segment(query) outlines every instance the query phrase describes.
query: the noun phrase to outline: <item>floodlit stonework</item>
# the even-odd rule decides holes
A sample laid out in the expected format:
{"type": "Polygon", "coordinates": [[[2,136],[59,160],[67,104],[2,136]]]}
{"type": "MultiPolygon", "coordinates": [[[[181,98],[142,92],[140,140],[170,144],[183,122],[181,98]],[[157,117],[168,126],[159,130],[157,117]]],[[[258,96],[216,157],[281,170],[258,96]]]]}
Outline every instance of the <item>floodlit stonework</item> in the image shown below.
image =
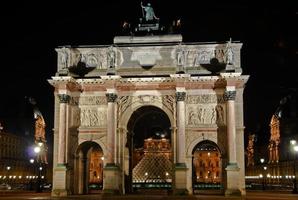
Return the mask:
{"type": "Polygon", "coordinates": [[[195,168],[193,162],[194,153],[202,143],[210,143],[218,152],[220,156],[219,165],[221,192],[226,195],[245,194],[244,161],[243,110],[243,88],[249,76],[241,75],[240,51],[242,44],[238,42],[214,43],[183,43],[181,35],[164,35],[162,36],[123,36],[114,38],[114,43],[109,46],[98,46],[60,47],[56,49],[58,56],[58,66],[56,75],[48,81],[55,89],[54,161],[53,174],[53,195],[58,196],[73,194],[86,194],[91,189],[87,186],[90,181],[90,152],[94,148],[100,148],[103,156],[103,192],[125,194],[134,190],[133,185],[132,155],[130,151],[134,125],[138,121],[134,118],[140,109],[147,108],[146,112],[150,112],[150,108],[154,107],[158,113],[163,113],[169,121],[171,158],[173,175],[170,181],[165,180],[167,184],[170,183],[169,190],[178,194],[192,194],[195,190],[193,178],[195,168]]]}

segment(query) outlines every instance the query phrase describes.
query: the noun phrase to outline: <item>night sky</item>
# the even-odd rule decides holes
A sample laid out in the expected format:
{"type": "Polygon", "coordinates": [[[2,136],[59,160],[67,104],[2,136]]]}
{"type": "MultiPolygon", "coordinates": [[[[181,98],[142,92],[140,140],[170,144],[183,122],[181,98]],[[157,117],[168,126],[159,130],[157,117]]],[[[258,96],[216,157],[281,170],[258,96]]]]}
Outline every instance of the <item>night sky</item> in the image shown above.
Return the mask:
{"type": "MultiPolygon", "coordinates": [[[[2,7],[1,19],[2,49],[0,70],[1,78],[0,120],[6,130],[17,134],[24,135],[24,126],[28,126],[33,118],[32,110],[25,97],[34,97],[40,110],[43,114],[47,124],[47,137],[51,142],[53,123],[53,89],[46,80],[54,76],[57,68],[56,62],[57,56],[55,48],[62,45],[89,45],[112,44],[114,36],[119,35],[123,21],[136,22],[141,15],[140,1],[131,0],[129,1],[98,1],[97,3],[86,1],[79,2],[73,1],[63,3],[54,1],[34,3],[27,1],[18,4],[14,2],[2,7]]],[[[182,22],[182,33],[184,42],[219,42],[233,40],[242,42],[242,62],[243,74],[250,75],[244,94],[245,124],[245,132],[258,133],[260,139],[268,137],[269,131],[269,123],[271,116],[277,108],[281,98],[297,88],[298,84],[297,71],[298,36],[297,29],[298,10],[294,3],[283,4],[255,5],[251,3],[225,3],[221,1],[209,3],[199,1],[195,4],[191,1],[182,1],[178,2],[159,0],[151,0],[152,4],[156,14],[164,25],[170,24],[172,20],[180,18],[182,22]]]]}

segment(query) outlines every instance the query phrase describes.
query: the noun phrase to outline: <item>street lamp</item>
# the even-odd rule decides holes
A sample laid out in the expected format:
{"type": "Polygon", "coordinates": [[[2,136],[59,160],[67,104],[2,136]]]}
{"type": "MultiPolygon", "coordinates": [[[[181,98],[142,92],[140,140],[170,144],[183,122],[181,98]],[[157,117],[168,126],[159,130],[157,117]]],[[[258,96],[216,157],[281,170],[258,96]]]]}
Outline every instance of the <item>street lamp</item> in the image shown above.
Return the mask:
{"type": "MultiPolygon", "coordinates": [[[[28,176],[29,180],[29,190],[33,190],[33,181],[32,178],[31,180],[32,176],[28,176]]],[[[33,169],[33,173],[35,176],[35,167],[34,162],[35,164],[35,159],[31,158],[29,161],[31,165],[32,163],[33,169]]]]}
{"type": "Polygon", "coordinates": [[[262,189],[265,190],[265,172],[267,169],[267,167],[265,166],[263,166],[263,164],[265,161],[265,159],[263,158],[260,159],[262,169],[264,176],[261,174],[263,176],[259,176],[261,179],[262,177],[262,189]]]}
{"type": "Polygon", "coordinates": [[[296,194],[298,193],[297,186],[297,180],[296,171],[296,167],[295,165],[297,161],[297,158],[296,153],[298,156],[298,148],[297,141],[295,140],[291,140],[290,142],[292,149],[293,147],[294,152],[293,167],[294,174],[293,185],[293,189],[292,193],[296,194]]]}
{"type": "MultiPolygon", "coordinates": [[[[6,167],[7,173],[6,177],[9,177],[9,172],[11,168],[11,166],[8,166],[6,167]]],[[[6,181],[9,182],[9,179],[6,181]]]]}
{"type": "MultiPolygon", "coordinates": [[[[36,188],[36,192],[42,192],[41,178],[42,170],[43,169],[41,165],[42,164],[40,160],[40,155],[39,155],[41,152],[41,148],[43,144],[44,143],[39,142],[38,141],[37,146],[34,147],[34,151],[36,155],[36,160],[35,169],[37,169],[37,175],[36,188]]],[[[34,162],[34,159],[30,159],[30,161],[33,165],[34,162]]]]}

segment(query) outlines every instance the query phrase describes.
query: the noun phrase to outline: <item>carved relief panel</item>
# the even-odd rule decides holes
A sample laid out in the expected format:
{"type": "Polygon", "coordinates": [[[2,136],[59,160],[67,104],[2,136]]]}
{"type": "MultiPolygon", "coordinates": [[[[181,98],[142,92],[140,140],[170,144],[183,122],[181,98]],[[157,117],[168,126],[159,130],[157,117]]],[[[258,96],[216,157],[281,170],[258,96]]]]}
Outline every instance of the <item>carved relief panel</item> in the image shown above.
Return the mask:
{"type": "Polygon", "coordinates": [[[106,104],[107,104],[105,96],[82,96],[84,97],[80,97],[79,103],[80,111],[80,126],[83,127],[101,127],[106,126],[107,117],[106,104]]]}
{"type": "Polygon", "coordinates": [[[176,47],[175,54],[175,62],[178,66],[195,67],[199,67],[203,64],[210,64],[211,59],[215,59],[220,63],[224,63],[229,64],[233,63],[234,59],[234,51],[235,51],[230,43],[226,44],[214,45],[206,45],[208,46],[200,45],[187,46],[185,45],[179,45],[176,47]]]}
{"type": "Polygon", "coordinates": [[[81,121],[81,126],[84,127],[98,127],[105,126],[106,124],[106,116],[107,114],[105,109],[93,108],[83,108],[85,109],[81,109],[81,113],[80,117],[81,121]]]}
{"type": "Polygon", "coordinates": [[[103,69],[107,68],[107,48],[98,48],[94,49],[84,48],[66,48],[64,47],[60,49],[57,49],[58,55],[58,71],[69,68],[76,67],[77,67],[79,63],[84,64],[88,69],[88,67],[92,68],[103,69]]]}
{"type": "MultiPolygon", "coordinates": [[[[79,62],[85,63],[86,67],[90,67],[100,69],[105,69],[107,65],[107,51],[105,48],[101,48],[101,49],[90,50],[80,49],[80,53],[79,58],[80,58],[79,62]]],[[[78,61],[77,59],[76,61],[78,61]]]]}
{"type": "Polygon", "coordinates": [[[222,95],[202,94],[204,95],[192,96],[188,96],[187,100],[186,121],[187,125],[190,126],[195,126],[205,124],[203,125],[212,124],[222,125],[225,124],[225,104],[223,104],[223,100],[222,95]]]}

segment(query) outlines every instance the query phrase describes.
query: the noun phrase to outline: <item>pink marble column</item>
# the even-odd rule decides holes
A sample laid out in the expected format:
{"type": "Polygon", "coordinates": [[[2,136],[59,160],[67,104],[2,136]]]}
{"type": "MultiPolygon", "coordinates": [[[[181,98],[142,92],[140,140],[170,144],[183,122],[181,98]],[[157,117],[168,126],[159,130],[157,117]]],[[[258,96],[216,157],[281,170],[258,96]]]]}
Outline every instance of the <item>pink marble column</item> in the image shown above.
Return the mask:
{"type": "Polygon", "coordinates": [[[117,94],[113,93],[107,93],[106,95],[108,104],[107,111],[107,154],[108,152],[107,159],[107,164],[114,164],[115,162],[115,139],[116,133],[117,117],[116,113],[117,109],[117,105],[116,101],[117,97],[117,94]]]}
{"type": "Polygon", "coordinates": [[[177,135],[176,139],[177,143],[176,148],[177,146],[177,163],[185,163],[185,99],[186,93],[184,92],[176,92],[177,106],[176,113],[177,111],[177,135]]]}
{"type": "Polygon", "coordinates": [[[70,97],[69,95],[63,94],[58,94],[59,101],[60,101],[59,120],[59,132],[58,140],[59,138],[58,145],[58,156],[57,160],[58,164],[65,164],[65,162],[66,140],[66,119],[67,104],[69,103],[70,97]]]}
{"type": "Polygon", "coordinates": [[[229,165],[237,165],[236,152],[236,126],[235,107],[235,103],[236,91],[234,90],[230,90],[232,91],[225,91],[224,97],[227,102],[227,133],[228,145],[229,165]]]}

